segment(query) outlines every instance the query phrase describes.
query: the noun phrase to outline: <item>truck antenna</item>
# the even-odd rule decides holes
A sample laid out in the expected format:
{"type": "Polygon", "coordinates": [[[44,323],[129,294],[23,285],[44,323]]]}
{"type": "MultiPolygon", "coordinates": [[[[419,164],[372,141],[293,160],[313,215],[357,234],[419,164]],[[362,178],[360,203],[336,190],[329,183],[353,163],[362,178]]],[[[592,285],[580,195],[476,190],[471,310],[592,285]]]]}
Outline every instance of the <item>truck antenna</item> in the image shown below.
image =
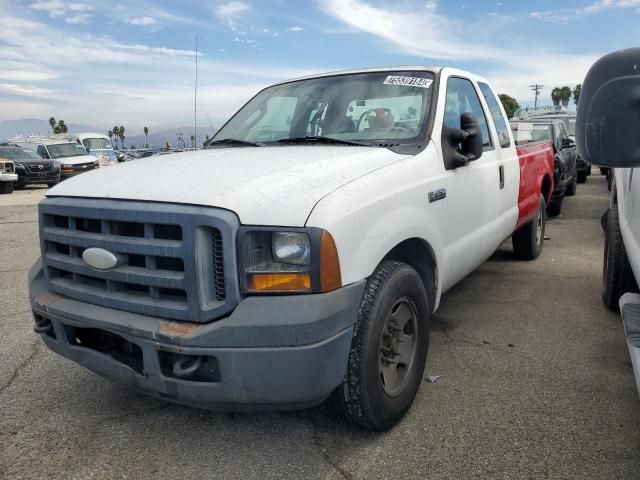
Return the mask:
{"type": "Polygon", "coordinates": [[[195,150],[198,143],[197,134],[197,97],[198,75],[198,36],[196,33],[195,38],[195,75],[194,98],[194,144],[193,146],[195,150]]]}

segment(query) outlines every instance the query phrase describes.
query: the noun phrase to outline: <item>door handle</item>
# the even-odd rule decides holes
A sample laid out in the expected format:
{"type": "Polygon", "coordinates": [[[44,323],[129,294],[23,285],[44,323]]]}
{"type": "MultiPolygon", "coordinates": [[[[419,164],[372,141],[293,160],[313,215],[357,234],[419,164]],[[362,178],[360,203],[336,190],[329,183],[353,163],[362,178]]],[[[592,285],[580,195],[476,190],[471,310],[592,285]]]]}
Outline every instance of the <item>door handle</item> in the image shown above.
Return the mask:
{"type": "Polygon", "coordinates": [[[501,165],[499,167],[499,183],[500,189],[503,189],[505,185],[504,167],[505,166],[501,165]]]}

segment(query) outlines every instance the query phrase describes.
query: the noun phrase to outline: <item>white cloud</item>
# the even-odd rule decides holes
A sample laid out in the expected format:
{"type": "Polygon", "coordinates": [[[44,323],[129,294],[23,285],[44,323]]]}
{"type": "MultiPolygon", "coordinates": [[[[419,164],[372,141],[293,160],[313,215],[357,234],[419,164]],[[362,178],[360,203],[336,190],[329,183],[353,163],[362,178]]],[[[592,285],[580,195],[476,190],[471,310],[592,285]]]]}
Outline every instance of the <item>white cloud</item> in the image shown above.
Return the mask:
{"type": "Polygon", "coordinates": [[[126,20],[127,23],[132,25],[141,26],[152,26],[157,25],[157,22],[155,18],[147,16],[143,16],[141,17],[131,18],[126,20]]]}
{"type": "Polygon", "coordinates": [[[248,13],[252,8],[246,3],[239,1],[232,1],[230,2],[218,5],[215,9],[215,13],[217,17],[231,28],[235,28],[236,22],[238,18],[248,13]]]}
{"type": "Polygon", "coordinates": [[[92,15],[88,14],[80,14],[65,18],[65,22],[69,24],[84,25],[88,24],[92,15]]]}
{"type": "Polygon", "coordinates": [[[531,12],[529,16],[534,19],[549,23],[566,24],[572,21],[585,16],[596,14],[605,10],[635,8],[640,7],[640,0],[599,0],[585,7],[575,8],[562,8],[553,10],[537,11],[531,12]]]}
{"type": "Polygon", "coordinates": [[[381,8],[360,0],[326,0],[323,5],[327,13],[353,28],[373,35],[388,43],[394,49],[423,58],[439,60],[446,64],[451,61],[469,61],[485,64],[477,73],[484,74],[500,92],[507,93],[519,99],[529,99],[529,84],[536,82],[550,86],[580,83],[588,69],[600,55],[594,54],[563,54],[541,43],[535,46],[535,55],[533,55],[530,43],[518,42],[518,38],[503,38],[506,31],[502,26],[510,19],[498,16],[478,17],[477,25],[452,19],[440,13],[432,2],[424,9],[408,13],[406,9],[398,11],[381,8]],[[473,41],[465,41],[465,37],[457,33],[464,31],[474,31],[473,41]],[[478,27],[484,24],[484,29],[478,27]]]}
{"type": "Polygon", "coordinates": [[[295,26],[297,27],[293,27],[289,29],[289,31],[294,32],[300,32],[304,30],[302,27],[295,26]]]}
{"type": "Polygon", "coordinates": [[[84,12],[93,11],[94,7],[91,5],[84,3],[72,3],[68,4],[68,6],[69,11],[80,12],[84,12]]]}
{"type": "Polygon", "coordinates": [[[7,93],[15,95],[34,96],[46,96],[51,94],[50,90],[33,86],[27,86],[15,84],[4,83],[0,83],[0,93],[7,93]]]}
{"type": "Polygon", "coordinates": [[[34,10],[43,11],[48,13],[50,17],[55,18],[64,15],[66,11],[66,7],[65,3],[60,0],[50,0],[46,1],[42,1],[33,3],[28,6],[34,10]]]}

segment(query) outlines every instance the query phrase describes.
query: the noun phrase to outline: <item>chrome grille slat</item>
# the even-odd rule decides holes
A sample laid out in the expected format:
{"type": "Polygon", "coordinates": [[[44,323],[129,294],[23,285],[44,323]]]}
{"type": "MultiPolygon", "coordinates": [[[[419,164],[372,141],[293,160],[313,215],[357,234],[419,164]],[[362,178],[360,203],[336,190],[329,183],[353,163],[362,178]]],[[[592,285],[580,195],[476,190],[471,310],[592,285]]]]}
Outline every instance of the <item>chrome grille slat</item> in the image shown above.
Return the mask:
{"type": "Polygon", "coordinates": [[[221,209],[149,202],[57,197],[51,197],[39,204],[42,259],[46,277],[52,291],[85,302],[145,315],[198,322],[205,322],[217,319],[231,312],[239,301],[235,247],[239,221],[233,213],[221,209]],[[102,248],[121,255],[122,263],[108,271],[94,270],[81,259],[84,248],[102,248]]]}
{"type": "Polygon", "coordinates": [[[143,285],[172,288],[184,288],[184,274],[176,272],[164,271],[155,271],[151,273],[145,269],[138,267],[131,267],[121,266],[109,271],[99,272],[89,267],[79,258],[74,258],[62,255],[47,253],[47,264],[56,268],[88,276],[92,276],[99,274],[101,279],[132,283],[143,285]]]}

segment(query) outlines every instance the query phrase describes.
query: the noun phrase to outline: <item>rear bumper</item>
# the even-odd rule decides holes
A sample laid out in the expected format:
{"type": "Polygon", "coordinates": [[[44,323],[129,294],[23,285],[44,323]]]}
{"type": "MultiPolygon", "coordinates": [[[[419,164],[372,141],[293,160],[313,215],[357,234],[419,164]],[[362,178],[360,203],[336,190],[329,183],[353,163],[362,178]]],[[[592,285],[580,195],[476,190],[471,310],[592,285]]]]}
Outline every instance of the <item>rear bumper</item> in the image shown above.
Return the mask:
{"type": "Polygon", "coordinates": [[[9,173],[0,173],[0,182],[15,182],[19,179],[17,174],[9,173]]]}
{"type": "Polygon", "coordinates": [[[627,293],[621,297],[619,302],[620,310],[622,316],[625,334],[632,364],[637,388],[640,397],[640,295],[631,293],[627,293]]]}
{"type": "Polygon", "coordinates": [[[240,410],[300,408],[320,403],[341,383],[345,375],[351,343],[353,326],[364,287],[364,281],[325,294],[290,296],[250,297],[243,300],[229,316],[206,324],[172,321],[110,309],[73,300],[48,291],[39,261],[30,272],[30,295],[32,308],[37,321],[52,324],[52,330],[40,336],[50,349],[104,377],[147,394],[170,401],[202,408],[221,410],[240,410]],[[205,361],[192,376],[178,378],[172,368],[177,358],[188,362],[199,357],[205,361]],[[109,351],[92,347],[90,335],[107,335],[120,346],[117,350],[109,351]]]}

